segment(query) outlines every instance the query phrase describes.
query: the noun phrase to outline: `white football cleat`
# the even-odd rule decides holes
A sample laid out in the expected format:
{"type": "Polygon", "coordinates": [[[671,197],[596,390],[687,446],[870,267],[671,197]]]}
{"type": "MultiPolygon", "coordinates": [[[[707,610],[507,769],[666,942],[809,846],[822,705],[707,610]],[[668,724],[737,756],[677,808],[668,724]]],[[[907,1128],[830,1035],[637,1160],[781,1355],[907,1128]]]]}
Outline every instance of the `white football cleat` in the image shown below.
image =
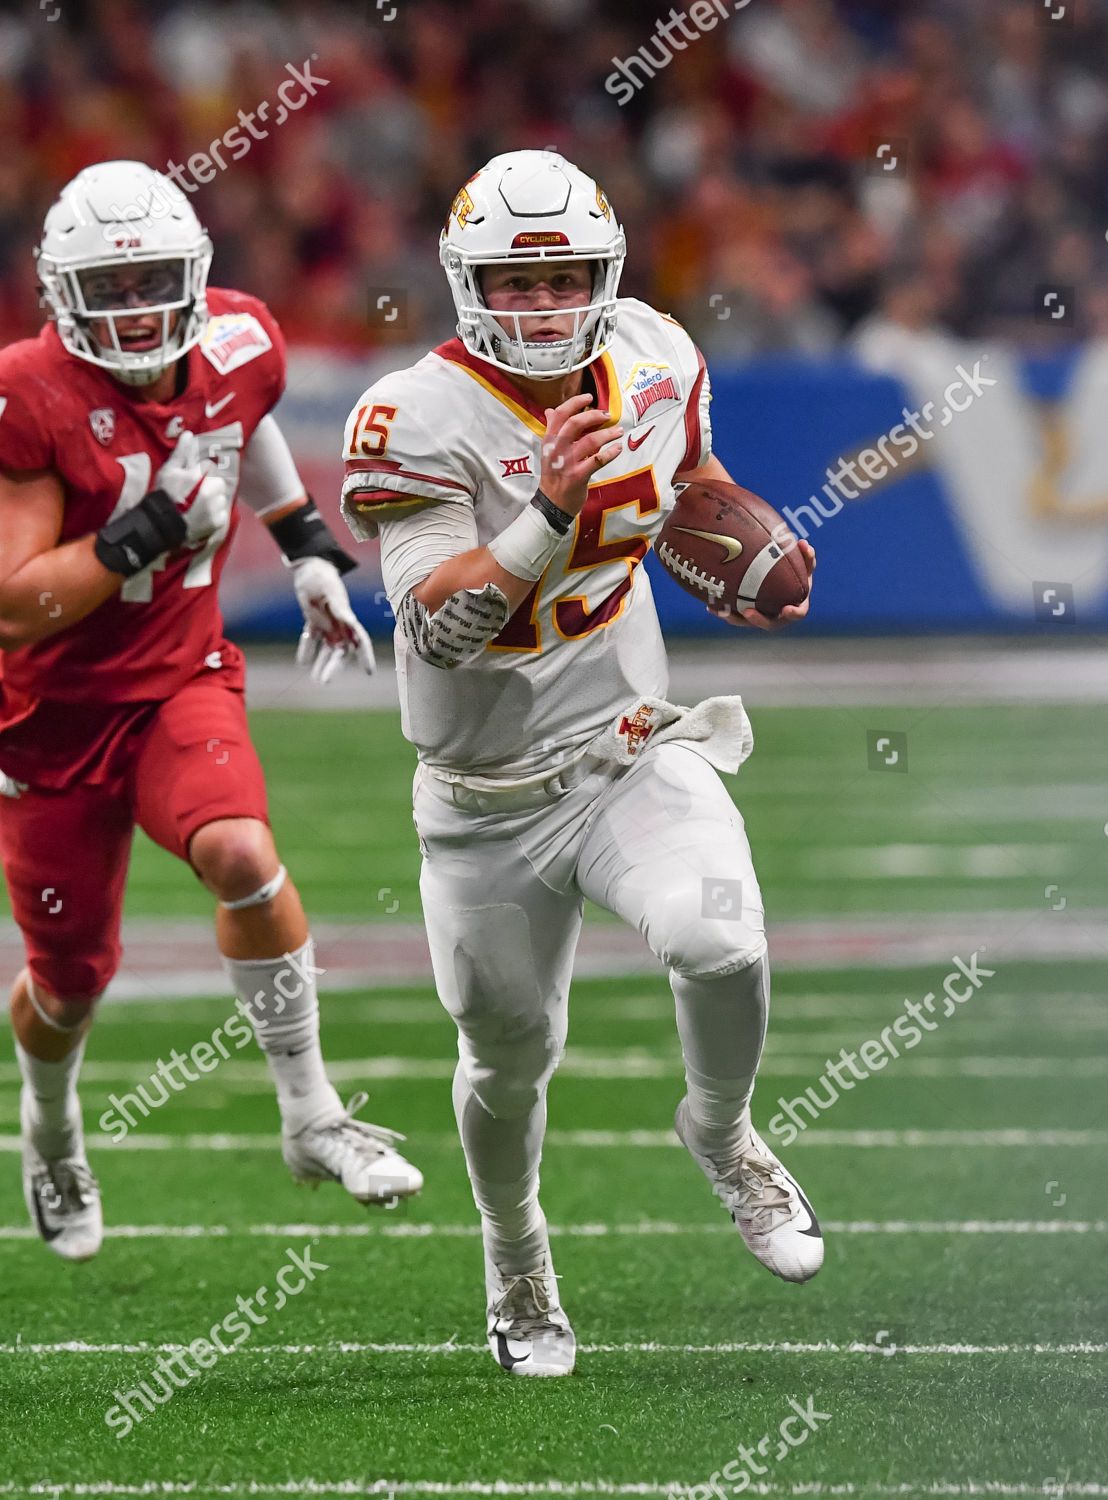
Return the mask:
{"type": "Polygon", "coordinates": [[[75,1262],[88,1261],[99,1251],[104,1234],[99,1187],[82,1149],[78,1154],[48,1162],[38,1153],[25,1133],[23,1141],[23,1183],[25,1200],[34,1226],[48,1248],[64,1259],[75,1262]]]}
{"type": "Polygon", "coordinates": [[[322,1181],[332,1180],[340,1183],[355,1200],[367,1206],[389,1204],[418,1194],[424,1183],[423,1174],[394,1149],[394,1143],[406,1139],[401,1133],[354,1119],[353,1114],[364,1105],[369,1096],[360,1094],[352,1098],[346,1112],[321,1125],[309,1125],[294,1133],[284,1130],[282,1134],[283,1157],[294,1179],[315,1186],[322,1181]]]}
{"type": "Polygon", "coordinates": [[[774,1274],[787,1281],[801,1283],[814,1276],[823,1264],[824,1244],[817,1219],[801,1188],[751,1127],[745,1149],[736,1166],[725,1172],[695,1148],[696,1129],[685,1097],[678,1106],[675,1117],[675,1131],[711,1184],[752,1253],[774,1274]]]}
{"type": "Polygon", "coordinates": [[[567,1316],[560,1305],[556,1278],[548,1253],[537,1268],[525,1274],[514,1274],[501,1271],[486,1254],[487,1326],[489,1346],[494,1358],[505,1371],[518,1376],[554,1377],[572,1374],[575,1366],[576,1340],[567,1316]]]}

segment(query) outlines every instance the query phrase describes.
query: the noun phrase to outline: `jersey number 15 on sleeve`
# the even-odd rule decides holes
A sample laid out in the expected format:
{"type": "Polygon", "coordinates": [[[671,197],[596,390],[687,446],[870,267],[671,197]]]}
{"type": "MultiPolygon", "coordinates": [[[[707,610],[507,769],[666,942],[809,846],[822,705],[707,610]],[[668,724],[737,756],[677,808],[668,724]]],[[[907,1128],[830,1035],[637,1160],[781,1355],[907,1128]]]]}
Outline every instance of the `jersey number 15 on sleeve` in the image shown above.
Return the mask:
{"type": "Polygon", "coordinates": [[[385,452],[390,436],[388,424],[396,419],[397,407],[383,404],[371,405],[366,404],[359,409],[351,436],[349,457],[381,457],[385,452]]]}

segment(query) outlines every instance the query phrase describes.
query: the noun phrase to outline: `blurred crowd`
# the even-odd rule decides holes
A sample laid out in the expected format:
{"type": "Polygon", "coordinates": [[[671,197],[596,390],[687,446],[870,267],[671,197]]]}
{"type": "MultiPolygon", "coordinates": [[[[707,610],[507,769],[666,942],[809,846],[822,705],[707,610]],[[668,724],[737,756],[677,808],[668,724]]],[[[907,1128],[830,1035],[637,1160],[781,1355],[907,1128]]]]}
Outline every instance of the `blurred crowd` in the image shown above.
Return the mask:
{"type": "Polygon", "coordinates": [[[454,191],[490,154],[520,147],[556,147],[600,179],[628,230],[629,252],[623,288],[681,317],[715,358],[765,352],[826,353],[874,317],[1045,347],[1108,328],[1108,0],[786,0],[751,0],[704,35],[666,47],[654,27],[672,8],[626,0],[226,0],[33,0],[0,12],[0,130],[8,145],[0,161],[0,342],[35,331],[40,318],[31,251],[52,196],[80,167],[107,157],[136,157],[162,168],[208,148],[309,59],[318,88],[302,107],[269,128],[192,197],[217,246],[212,281],[253,291],[270,303],[292,339],[355,349],[448,336],[454,321],[435,241],[454,191]],[[628,76],[642,82],[622,105],[612,79],[628,76]]]}

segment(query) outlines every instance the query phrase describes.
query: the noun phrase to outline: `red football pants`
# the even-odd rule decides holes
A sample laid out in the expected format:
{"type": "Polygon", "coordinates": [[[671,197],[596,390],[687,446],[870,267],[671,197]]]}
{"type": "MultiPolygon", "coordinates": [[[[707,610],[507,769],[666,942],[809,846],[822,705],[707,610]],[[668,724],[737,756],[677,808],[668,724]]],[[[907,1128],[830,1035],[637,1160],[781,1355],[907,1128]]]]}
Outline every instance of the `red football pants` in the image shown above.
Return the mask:
{"type": "Polygon", "coordinates": [[[222,818],[268,819],[264,777],[250,738],[242,693],[203,676],[160,704],[121,704],[97,720],[97,740],[107,747],[93,781],[82,781],[63,791],[29,788],[18,798],[0,797],[0,851],[15,918],[23,934],[32,978],[50,993],[68,999],[92,998],[102,992],[119,967],[121,912],[134,828],[137,823],[157,844],[186,861],[191,838],[203,825],[222,818]]]}

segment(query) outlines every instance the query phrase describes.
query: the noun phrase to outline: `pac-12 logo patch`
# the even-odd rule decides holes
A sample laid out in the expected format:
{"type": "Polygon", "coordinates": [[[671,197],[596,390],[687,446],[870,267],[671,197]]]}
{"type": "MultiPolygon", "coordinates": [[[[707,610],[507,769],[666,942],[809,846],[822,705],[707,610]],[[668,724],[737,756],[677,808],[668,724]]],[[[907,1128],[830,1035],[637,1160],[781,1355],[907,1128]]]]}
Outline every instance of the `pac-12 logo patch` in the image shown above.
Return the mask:
{"type": "Polygon", "coordinates": [[[106,446],[110,444],[115,436],[116,426],[115,411],[111,408],[103,407],[89,411],[89,423],[94,436],[102,445],[106,446]]]}

